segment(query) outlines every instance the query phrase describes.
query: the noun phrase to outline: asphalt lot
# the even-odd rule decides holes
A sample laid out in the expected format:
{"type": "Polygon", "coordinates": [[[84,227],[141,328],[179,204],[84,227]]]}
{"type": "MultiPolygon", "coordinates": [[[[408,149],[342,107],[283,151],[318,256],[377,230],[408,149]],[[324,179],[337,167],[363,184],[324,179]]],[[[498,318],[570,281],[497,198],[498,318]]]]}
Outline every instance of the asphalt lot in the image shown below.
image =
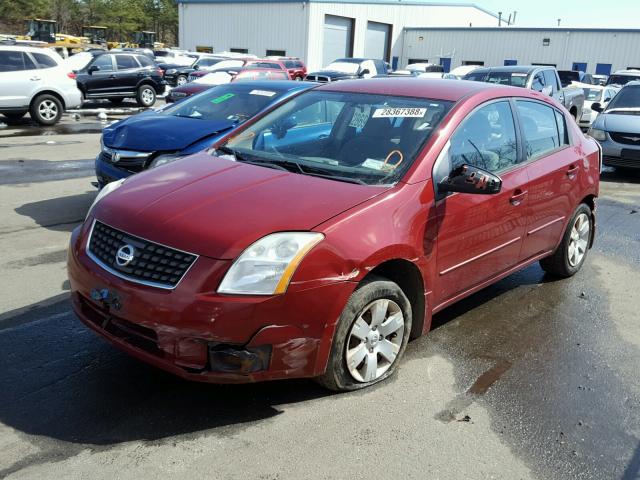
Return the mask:
{"type": "Polygon", "coordinates": [[[83,218],[97,191],[90,185],[102,124],[95,116],[76,119],[68,115],[60,125],[45,129],[31,125],[27,117],[22,124],[0,128],[0,264],[3,278],[0,301],[0,478],[22,479],[149,478],[296,479],[406,478],[411,479],[640,479],[640,319],[637,312],[640,286],[640,174],[610,171],[603,174],[598,211],[598,238],[583,270],[573,279],[558,281],[546,276],[536,264],[436,315],[432,333],[410,344],[403,364],[392,380],[362,392],[333,395],[308,380],[237,386],[190,384],[133,360],[85,329],[74,317],[68,305],[65,259],[69,233],[83,218]]]}

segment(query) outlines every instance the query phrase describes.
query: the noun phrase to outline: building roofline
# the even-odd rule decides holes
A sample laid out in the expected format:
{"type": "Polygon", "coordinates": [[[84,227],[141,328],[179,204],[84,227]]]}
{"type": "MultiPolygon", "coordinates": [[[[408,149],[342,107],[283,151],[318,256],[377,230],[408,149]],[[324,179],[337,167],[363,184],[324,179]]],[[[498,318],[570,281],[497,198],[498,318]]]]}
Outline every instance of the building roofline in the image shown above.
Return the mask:
{"type": "Polygon", "coordinates": [[[609,33],[640,33],[640,29],[622,28],[616,28],[612,29],[606,28],[575,28],[551,27],[547,28],[537,27],[516,27],[510,26],[512,27],[405,27],[404,31],[494,31],[517,32],[586,32],[609,33]]]}
{"type": "MultiPolygon", "coordinates": [[[[425,6],[444,7],[463,7],[474,8],[497,19],[499,18],[497,14],[486,9],[474,3],[456,2],[449,3],[445,2],[435,2],[419,0],[175,0],[177,4],[219,4],[242,3],[329,3],[352,4],[368,4],[391,5],[425,6]]],[[[503,18],[504,23],[508,25],[507,19],[503,18]]]]}

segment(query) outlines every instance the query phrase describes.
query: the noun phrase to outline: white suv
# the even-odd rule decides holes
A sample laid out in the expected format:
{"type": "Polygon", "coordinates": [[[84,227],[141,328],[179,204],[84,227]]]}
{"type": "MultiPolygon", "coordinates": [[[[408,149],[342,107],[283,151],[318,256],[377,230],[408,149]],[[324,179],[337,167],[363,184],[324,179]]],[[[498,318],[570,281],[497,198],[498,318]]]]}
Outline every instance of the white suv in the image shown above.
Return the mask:
{"type": "Polygon", "coordinates": [[[61,57],[54,51],[42,48],[21,46],[0,46],[0,114],[4,115],[11,120],[21,119],[28,111],[33,120],[43,125],[52,125],[59,121],[65,109],[79,107],[82,102],[82,96],[76,84],[75,75],[64,64],[61,57]]]}

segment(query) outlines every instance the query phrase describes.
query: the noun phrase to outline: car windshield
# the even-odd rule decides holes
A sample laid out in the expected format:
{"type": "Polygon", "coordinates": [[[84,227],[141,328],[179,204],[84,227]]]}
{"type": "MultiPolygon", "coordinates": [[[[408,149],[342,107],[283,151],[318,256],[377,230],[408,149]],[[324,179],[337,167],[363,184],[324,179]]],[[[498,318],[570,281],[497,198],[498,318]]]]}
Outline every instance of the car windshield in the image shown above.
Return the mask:
{"type": "Polygon", "coordinates": [[[603,91],[602,89],[586,88],[584,88],[585,99],[586,101],[590,101],[599,102],[601,99],[603,91]]]}
{"type": "Polygon", "coordinates": [[[633,85],[625,87],[612,99],[605,112],[611,113],[630,114],[636,115],[640,114],[640,85],[633,85]]]}
{"type": "Polygon", "coordinates": [[[225,85],[212,88],[179,102],[172,106],[158,113],[166,115],[212,121],[221,121],[242,122],[253,116],[272,102],[279,98],[284,92],[265,88],[254,88],[245,84],[247,86],[225,85]]]}
{"type": "Polygon", "coordinates": [[[309,91],[282,105],[246,129],[230,139],[214,153],[218,155],[226,155],[236,160],[289,171],[300,174],[324,177],[339,181],[371,185],[391,185],[399,181],[412,164],[423,146],[452,106],[452,102],[420,98],[341,92],[309,91]]]}
{"type": "Polygon", "coordinates": [[[560,78],[561,84],[563,88],[569,86],[573,82],[579,82],[580,80],[579,72],[575,71],[557,71],[560,78]]]}
{"type": "Polygon", "coordinates": [[[332,71],[336,71],[351,74],[356,74],[359,68],[359,64],[355,63],[347,62],[337,61],[328,65],[324,70],[332,71]]]}
{"type": "Polygon", "coordinates": [[[484,73],[470,72],[465,78],[465,80],[483,81],[489,83],[519,87],[526,87],[528,75],[527,73],[501,72],[494,72],[484,73]]]}
{"type": "Polygon", "coordinates": [[[630,81],[640,80],[640,71],[637,75],[621,75],[615,74],[611,75],[607,81],[607,85],[618,85],[622,86],[626,85],[630,81]]]}

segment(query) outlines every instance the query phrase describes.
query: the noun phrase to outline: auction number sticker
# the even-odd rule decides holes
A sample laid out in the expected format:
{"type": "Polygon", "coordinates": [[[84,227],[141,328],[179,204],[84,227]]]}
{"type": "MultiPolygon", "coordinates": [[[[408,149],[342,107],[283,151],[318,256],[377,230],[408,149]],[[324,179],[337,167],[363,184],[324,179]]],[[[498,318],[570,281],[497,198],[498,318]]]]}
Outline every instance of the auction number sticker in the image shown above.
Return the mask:
{"type": "Polygon", "coordinates": [[[391,117],[412,118],[421,118],[425,116],[427,109],[425,108],[415,108],[400,107],[396,108],[379,108],[374,111],[373,118],[387,118],[391,117]]]}
{"type": "Polygon", "coordinates": [[[277,93],[273,91],[259,90],[253,90],[249,92],[252,95],[258,95],[262,96],[271,97],[275,95],[277,93]]]}
{"type": "Polygon", "coordinates": [[[210,100],[210,102],[214,104],[218,104],[230,99],[231,98],[235,96],[236,95],[232,93],[228,93],[210,100]]]}

